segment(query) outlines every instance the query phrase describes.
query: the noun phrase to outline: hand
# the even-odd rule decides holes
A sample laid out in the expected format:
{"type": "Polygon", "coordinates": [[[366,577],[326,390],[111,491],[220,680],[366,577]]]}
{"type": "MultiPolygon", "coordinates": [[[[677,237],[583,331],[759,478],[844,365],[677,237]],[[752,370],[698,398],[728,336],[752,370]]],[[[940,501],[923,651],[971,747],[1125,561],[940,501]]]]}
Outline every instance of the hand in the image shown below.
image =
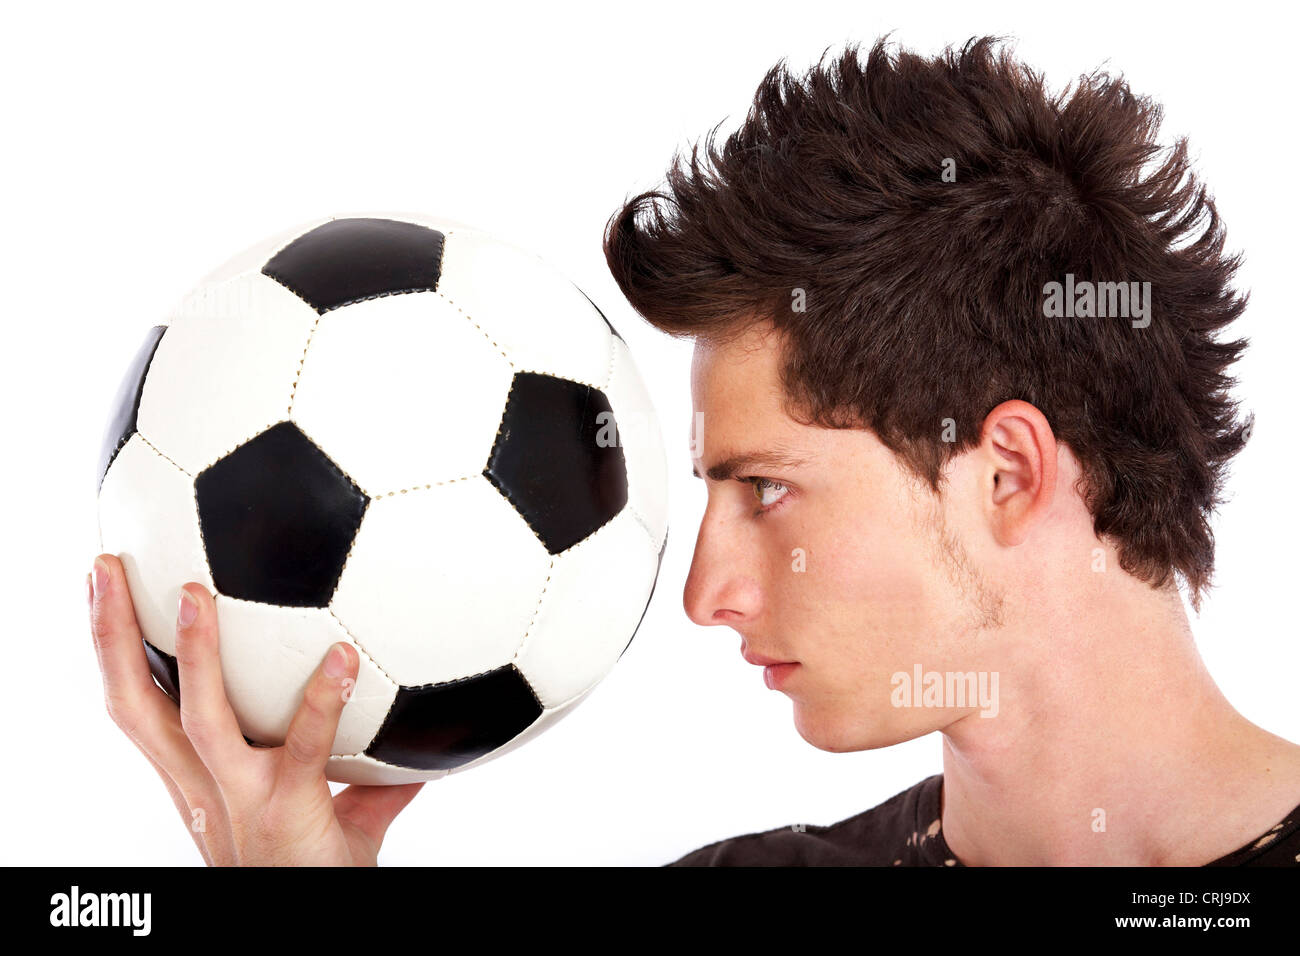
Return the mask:
{"type": "Polygon", "coordinates": [[[393,786],[350,786],[332,797],[324,774],[348,688],[354,687],[360,660],[354,648],[342,643],[334,644],[310,680],[282,747],[252,747],[245,741],[225,693],[219,659],[216,604],[205,586],[191,582],[182,588],[181,608],[193,600],[193,620],[178,615],[176,651],[181,703],[179,707],[153,682],[124,570],[117,556],[102,554],[88,580],[92,628],[110,716],[144,754],[161,777],[205,861],[210,865],[374,865],[387,827],[424,784],[393,786]]]}

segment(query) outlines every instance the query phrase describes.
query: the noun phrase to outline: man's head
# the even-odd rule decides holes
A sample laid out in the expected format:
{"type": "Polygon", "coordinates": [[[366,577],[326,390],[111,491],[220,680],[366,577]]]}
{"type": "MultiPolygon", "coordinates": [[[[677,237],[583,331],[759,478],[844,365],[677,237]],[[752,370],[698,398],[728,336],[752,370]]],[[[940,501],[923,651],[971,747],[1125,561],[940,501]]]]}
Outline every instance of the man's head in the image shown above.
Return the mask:
{"type": "Polygon", "coordinates": [[[795,700],[801,733],[827,750],[877,746],[935,729],[933,713],[879,711],[891,674],[920,662],[928,669],[975,670],[1014,650],[998,640],[1036,602],[1082,598],[1102,588],[1170,588],[1180,575],[1195,602],[1209,583],[1214,553],[1209,523],[1227,462],[1245,442],[1224,372],[1245,345],[1215,337],[1245,306],[1229,285],[1238,261],[1222,254],[1223,234],[1210,199],[1189,174],[1182,140],[1156,164],[1159,108],[1105,75],[1083,78],[1073,94],[1048,95],[1041,80],[985,39],[929,60],[876,45],[863,63],[854,49],[796,79],[779,65],[763,81],[747,120],[718,150],[713,136],[670,168],[666,190],[637,195],[612,217],[605,241],[608,264],[631,305],[661,330],[697,339],[692,384],[696,416],[696,469],[709,483],[709,501],[686,590],[686,609],[698,623],[734,626],[752,654],[800,662],[781,687],[795,700]],[[1073,289],[1132,281],[1150,289],[1143,313],[1084,316],[1073,289]],[[1050,282],[1070,290],[1070,316],[1044,314],[1050,282]],[[1097,575],[1098,548],[1123,569],[1097,575]],[[731,462],[747,453],[779,454],[777,461],[731,462]]]}

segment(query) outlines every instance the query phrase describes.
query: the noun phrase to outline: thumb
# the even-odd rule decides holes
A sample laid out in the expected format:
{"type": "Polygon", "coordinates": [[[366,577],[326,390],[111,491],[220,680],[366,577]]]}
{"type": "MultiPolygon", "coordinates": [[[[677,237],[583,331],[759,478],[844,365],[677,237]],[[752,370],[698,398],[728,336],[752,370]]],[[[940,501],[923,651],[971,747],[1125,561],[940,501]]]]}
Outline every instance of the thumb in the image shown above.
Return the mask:
{"type": "Polygon", "coordinates": [[[347,787],[334,798],[334,809],[337,817],[356,826],[373,844],[376,849],[380,846],[389,826],[401,810],[407,806],[425,784],[421,782],[392,786],[363,785],[355,784],[347,787]]]}

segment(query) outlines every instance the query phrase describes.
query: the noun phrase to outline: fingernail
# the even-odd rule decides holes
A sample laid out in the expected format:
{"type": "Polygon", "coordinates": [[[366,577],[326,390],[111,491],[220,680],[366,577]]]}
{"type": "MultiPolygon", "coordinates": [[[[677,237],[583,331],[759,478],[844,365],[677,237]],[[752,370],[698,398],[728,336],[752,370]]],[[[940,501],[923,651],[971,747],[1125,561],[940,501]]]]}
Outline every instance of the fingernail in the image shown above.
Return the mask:
{"type": "Polygon", "coordinates": [[[93,604],[93,600],[94,596],[93,587],[92,574],[88,573],[86,579],[87,598],[88,604],[93,604]]]}
{"type": "Polygon", "coordinates": [[[348,655],[344,646],[340,643],[336,643],[332,647],[324,663],[324,672],[328,677],[336,679],[347,676],[350,670],[348,655]]]}
{"type": "Polygon", "coordinates": [[[101,596],[107,587],[109,582],[109,571],[107,565],[100,559],[96,557],[93,568],[94,596],[97,597],[101,596]]]}
{"type": "Polygon", "coordinates": [[[197,617],[199,609],[197,602],[187,590],[182,587],[179,604],[178,615],[180,626],[187,627],[191,625],[197,617]]]}

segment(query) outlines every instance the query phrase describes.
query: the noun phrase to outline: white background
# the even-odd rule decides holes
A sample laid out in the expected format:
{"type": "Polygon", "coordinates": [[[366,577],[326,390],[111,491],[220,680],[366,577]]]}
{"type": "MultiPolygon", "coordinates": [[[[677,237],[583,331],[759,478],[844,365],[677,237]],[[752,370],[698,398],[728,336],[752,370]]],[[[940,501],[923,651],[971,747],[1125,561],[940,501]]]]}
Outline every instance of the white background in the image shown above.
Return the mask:
{"type": "Polygon", "coordinates": [[[729,629],[692,626],[680,598],[704,501],[704,485],[688,477],[689,344],[671,342],[630,313],[603,265],[601,227],[624,196],[657,183],[672,153],[721,120],[739,121],[763,72],[782,56],[801,68],[847,41],[870,42],[883,31],[924,54],[987,32],[1017,37],[1017,52],[1056,87],[1103,64],[1166,106],[1165,138],[1185,133],[1228,227],[1229,246],[1247,253],[1241,281],[1253,297],[1241,329],[1253,339],[1237,391],[1258,417],[1254,439],[1238,461],[1217,527],[1219,584],[1194,627],[1212,674],[1246,717],[1292,740],[1300,740],[1300,646],[1292,613],[1299,522],[1294,506],[1297,216],[1292,31],[1245,4],[1090,4],[1070,16],[1048,4],[594,4],[588,7],[228,2],[217,4],[26,5],[8,12],[0,74],[4,113],[3,325],[4,517],[0,570],[4,635],[0,862],[40,864],[197,864],[198,855],[156,775],[107,717],[87,622],[83,582],[96,550],[94,473],[111,398],[146,329],[203,274],[257,239],[316,216],[371,209],[426,211],[471,223],[536,250],[590,293],[630,343],[664,422],[672,481],[669,543],[655,599],[638,637],[611,676],[557,728],[503,759],[429,785],[392,828],[380,860],[386,864],[661,863],[719,837],[796,822],[829,823],[874,805],[941,768],[937,735],[878,752],[834,755],[812,749],[793,730],[788,699],[766,689],[729,629]]]}

